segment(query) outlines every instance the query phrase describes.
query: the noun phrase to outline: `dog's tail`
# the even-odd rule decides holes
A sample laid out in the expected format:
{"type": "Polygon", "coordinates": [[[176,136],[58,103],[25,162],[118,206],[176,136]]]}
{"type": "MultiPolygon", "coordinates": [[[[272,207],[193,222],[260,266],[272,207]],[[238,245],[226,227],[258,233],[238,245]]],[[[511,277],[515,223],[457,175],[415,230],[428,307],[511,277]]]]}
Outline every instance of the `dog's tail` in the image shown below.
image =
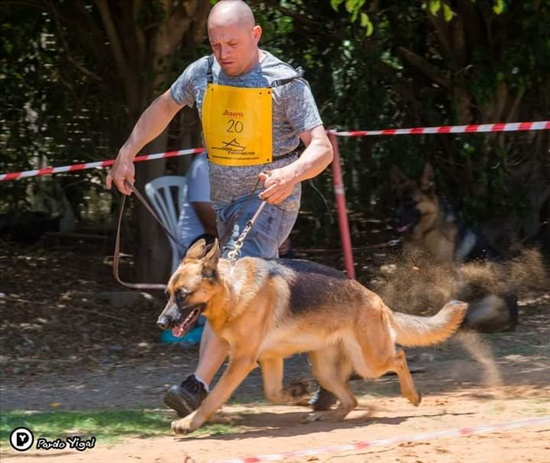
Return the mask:
{"type": "Polygon", "coordinates": [[[427,346],[441,342],[449,338],[459,327],[462,322],[468,308],[468,304],[460,301],[449,301],[436,315],[429,317],[425,317],[396,312],[392,312],[391,321],[391,325],[396,334],[396,342],[404,346],[414,347],[415,346],[427,346]]]}

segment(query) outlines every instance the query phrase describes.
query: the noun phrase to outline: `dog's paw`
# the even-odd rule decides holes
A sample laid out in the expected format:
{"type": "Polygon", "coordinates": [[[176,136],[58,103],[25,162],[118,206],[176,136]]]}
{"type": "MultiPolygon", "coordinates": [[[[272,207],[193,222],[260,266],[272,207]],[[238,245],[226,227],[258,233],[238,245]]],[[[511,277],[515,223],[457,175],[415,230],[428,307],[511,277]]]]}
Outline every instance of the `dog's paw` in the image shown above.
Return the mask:
{"type": "Polygon", "coordinates": [[[192,420],[190,416],[174,421],[172,421],[171,426],[172,431],[176,434],[187,434],[192,432],[198,428],[198,426],[193,425],[192,420]]]}
{"type": "Polygon", "coordinates": [[[303,424],[306,424],[319,421],[323,421],[327,419],[327,412],[312,412],[307,414],[299,421],[303,424]]]}
{"type": "Polygon", "coordinates": [[[283,394],[287,395],[296,400],[299,400],[310,394],[310,381],[306,379],[295,379],[283,388],[283,394]]]}
{"type": "Polygon", "coordinates": [[[410,403],[411,403],[415,406],[419,406],[422,400],[422,396],[421,393],[417,392],[416,393],[416,394],[409,398],[410,403]]]}

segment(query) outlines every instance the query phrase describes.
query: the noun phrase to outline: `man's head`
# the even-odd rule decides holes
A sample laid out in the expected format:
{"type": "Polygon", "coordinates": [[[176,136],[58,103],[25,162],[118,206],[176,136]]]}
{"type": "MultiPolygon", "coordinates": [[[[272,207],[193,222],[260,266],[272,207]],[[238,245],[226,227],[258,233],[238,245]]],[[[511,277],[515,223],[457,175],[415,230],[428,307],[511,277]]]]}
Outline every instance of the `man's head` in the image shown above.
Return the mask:
{"type": "Polygon", "coordinates": [[[215,57],[227,76],[238,76],[250,71],[259,61],[259,50],[258,45],[262,32],[261,27],[255,24],[254,16],[249,6],[243,0],[222,0],[215,4],[209,15],[208,22],[208,36],[215,57]]]}

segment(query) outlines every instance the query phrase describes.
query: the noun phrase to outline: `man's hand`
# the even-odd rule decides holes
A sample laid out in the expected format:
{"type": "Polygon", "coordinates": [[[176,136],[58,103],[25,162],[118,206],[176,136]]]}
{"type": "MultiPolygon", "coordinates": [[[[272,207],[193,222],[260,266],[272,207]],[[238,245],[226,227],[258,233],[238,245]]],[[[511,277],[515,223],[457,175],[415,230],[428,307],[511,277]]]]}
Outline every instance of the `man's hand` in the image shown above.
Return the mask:
{"type": "Polygon", "coordinates": [[[290,165],[281,168],[275,169],[271,171],[263,172],[259,175],[259,179],[264,183],[264,191],[260,194],[260,198],[271,204],[278,204],[285,200],[292,192],[297,182],[297,177],[294,172],[294,169],[290,165]]]}
{"type": "Polygon", "coordinates": [[[135,180],[135,167],[132,161],[125,160],[119,153],[119,155],[116,160],[106,178],[106,188],[111,189],[113,183],[122,194],[131,195],[132,192],[125,182],[127,182],[133,185],[135,180]]]}

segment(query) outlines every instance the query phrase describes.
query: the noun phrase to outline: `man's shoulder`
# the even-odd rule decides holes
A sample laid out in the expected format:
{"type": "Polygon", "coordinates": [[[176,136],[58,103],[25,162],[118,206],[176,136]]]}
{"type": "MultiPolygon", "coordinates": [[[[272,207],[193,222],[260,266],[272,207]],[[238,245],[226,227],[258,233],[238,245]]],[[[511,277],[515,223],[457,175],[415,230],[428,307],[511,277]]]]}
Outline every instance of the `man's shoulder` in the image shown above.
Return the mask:
{"type": "Polygon", "coordinates": [[[204,56],[190,63],[186,68],[186,72],[190,77],[196,75],[205,76],[207,72],[209,65],[208,60],[210,56],[204,56]]]}
{"type": "Polygon", "coordinates": [[[264,74],[268,75],[269,77],[274,76],[278,79],[278,78],[282,78],[289,77],[296,75],[297,71],[294,67],[278,58],[269,52],[262,50],[265,55],[264,59],[261,63],[261,67],[264,74]]]}

